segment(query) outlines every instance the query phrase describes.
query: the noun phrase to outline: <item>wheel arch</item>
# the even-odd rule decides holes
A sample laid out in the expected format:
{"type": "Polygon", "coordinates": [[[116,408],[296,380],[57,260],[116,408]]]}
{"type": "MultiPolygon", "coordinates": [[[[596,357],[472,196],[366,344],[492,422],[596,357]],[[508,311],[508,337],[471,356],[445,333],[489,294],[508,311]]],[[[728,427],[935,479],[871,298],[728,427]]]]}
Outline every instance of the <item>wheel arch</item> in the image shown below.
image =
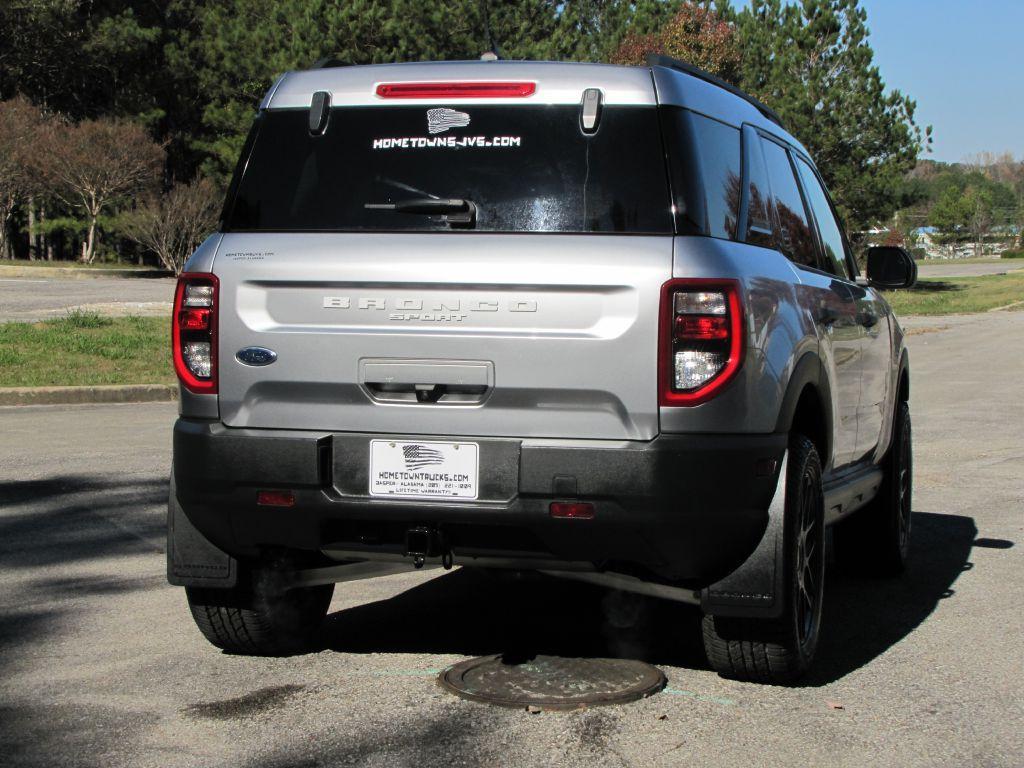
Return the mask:
{"type": "Polygon", "coordinates": [[[809,352],[802,357],[795,367],[787,385],[775,429],[776,433],[788,433],[796,430],[810,439],[818,450],[823,467],[828,465],[833,445],[833,414],[830,405],[832,401],[830,384],[817,355],[809,352]]]}
{"type": "Polygon", "coordinates": [[[896,396],[896,402],[909,402],[910,392],[910,372],[909,355],[906,349],[904,349],[901,356],[896,381],[897,383],[896,396]]]}

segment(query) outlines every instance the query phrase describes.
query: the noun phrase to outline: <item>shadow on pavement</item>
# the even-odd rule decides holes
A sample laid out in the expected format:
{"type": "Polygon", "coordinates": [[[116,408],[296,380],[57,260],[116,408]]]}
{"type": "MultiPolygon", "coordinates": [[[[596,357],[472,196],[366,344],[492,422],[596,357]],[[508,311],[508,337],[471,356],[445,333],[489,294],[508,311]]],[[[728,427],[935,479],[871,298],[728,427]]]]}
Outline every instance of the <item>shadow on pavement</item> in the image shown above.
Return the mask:
{"type": "Polygon", "coordinates": [[[165,506],[168,492],[168,479],[158,478],[121,480],[76,476],[63,476],[43,480],[0,483],[0,568],[21,567],[37,568],[53,564],[68,564],[109,556],[145,552],[163,552],[166,514],[153,514],[153,508],[165,506]]]}
{"type": "MultiPolygon", "coordinates": [[[[429,653],[477,656],[500,653],[518,655],[546,654],[573,657],[609,656],[635,658],[663,665],[706,668],[699,636],[700,615],[697,609],[660,600],[626,596],[579,583],[532,576],[515,581],[465,568],[434,579],[391,598],[334,613],[325,621],[325,645],[334,651],[358,653],[429,653]]],[[[812,673],[801,685],[815,686],[828,684],[869,663],[924,622],[942,599],[956,599],[954,584],[961,573],[970,568],[969,555],[978,530],[969,517],[917,512],[914,517],[914,538],[910,568],[903,578],[887,580],[831,576],[827,587],[824,632],[812,673]]]]}
{"type": "Polygon", "coordinates": [[[167,479],[139,479],[117,480],[78,476],[64,476],[38,481],[0,482],[0,571],[5,575],[0,594],[0,675],[20,656],[13,649],[44,641],[60,631],[67,613],[73,609],[75,599],[97,595],[114,597],[129,591],[158,587],[166,584],[160,559],[154,572],[137,577],[126,577],[114,560],[109,573],[77,573],[74,566],[98,560],[144,554],[159,557],[163,550],[168,486],[167,479]]]}

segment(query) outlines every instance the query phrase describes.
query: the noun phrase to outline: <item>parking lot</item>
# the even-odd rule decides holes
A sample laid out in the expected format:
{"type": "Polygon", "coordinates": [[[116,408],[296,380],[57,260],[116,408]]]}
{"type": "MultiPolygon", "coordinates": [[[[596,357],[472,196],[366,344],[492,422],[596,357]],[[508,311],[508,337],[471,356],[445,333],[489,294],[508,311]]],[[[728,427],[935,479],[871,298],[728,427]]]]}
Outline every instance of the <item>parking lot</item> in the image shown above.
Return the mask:
{"type": "Polygon", "coordinates": [[[138,277],[123,279],[91,276],[77,279],[23,276],[9,278],[0,275],[0,322],[16,321],[31,322],[65,316],[69,311],[76,310],[114,316],[128,315],[169,316],[174,292],[175,279],[162,277],[154,278],[138,277]]]}
{"type": "Polygon", "coordinates": [[[827,585],[824,634],[815,671],[799,688],[777,688],[723,681],[705,667],[697,640],[697,616],[688,609],[651,600],[623,606],[599,589],[568,582],[505,583],[471,571],[409,573],[339,586],[326,624],[323,651],[295,658],[259,659],[225,656],[206,644],[192,625],[182,591],[166,585],[163,535],[173,404],[0,408],[0,762],[12,766],[385,766],[699,766],[822,765],[1020,766],[1024,752],[1024,615],[1019,602],[1024,589],[1024,311],[910,320],[916,463],[914,538],[910,572],[900,581],[875,581],[836,575],[827,585]],[[642,657],[662,667],[670,680],[668,689],[639,703],[565,714],[498,709],[457,699],[435,685],[437,671],[466,657],[503,652],[642,657]]]}

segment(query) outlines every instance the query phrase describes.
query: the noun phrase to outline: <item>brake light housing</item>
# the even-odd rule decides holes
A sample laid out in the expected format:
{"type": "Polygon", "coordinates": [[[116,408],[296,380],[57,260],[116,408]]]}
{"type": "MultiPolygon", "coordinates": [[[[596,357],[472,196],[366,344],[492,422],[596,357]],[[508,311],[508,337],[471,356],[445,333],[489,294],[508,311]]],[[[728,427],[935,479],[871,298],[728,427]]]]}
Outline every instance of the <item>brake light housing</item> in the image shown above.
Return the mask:
{"type": "Polygon", "coordinates": [[[217,365],[217,339],[219,292],[219,281],[215,275],[207,273],[182,273],[179,277],[175,293],[172,322],[172,355],[175,372],[182,386],[189,391],[198,394],[216,394],[218,390],[217,365]]]}
{"type": "Polygon", "coordinates": [[[723,279],[672,279],[663,285],[661,298],[659,339],[659,405],[664,406],[693,406],[706,402],[722,390],[735,376],[741,367],[744,349],[744,326],[739,281],[723,279]]]}
{"type": "Polygon", "coordinates": [[[536,82],[469,82],[422,82],[400,83],[379,83],[376,88],[376,95],[381,98],[390,99],[441,99],[464,98],[526,98],[536,93],[536,82]]]}

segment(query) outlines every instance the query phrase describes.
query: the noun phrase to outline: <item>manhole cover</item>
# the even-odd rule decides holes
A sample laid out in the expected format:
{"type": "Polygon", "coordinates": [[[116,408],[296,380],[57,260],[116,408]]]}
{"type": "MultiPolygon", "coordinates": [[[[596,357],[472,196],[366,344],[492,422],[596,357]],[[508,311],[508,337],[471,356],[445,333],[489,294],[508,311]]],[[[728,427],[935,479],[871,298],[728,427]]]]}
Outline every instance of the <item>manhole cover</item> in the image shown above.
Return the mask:
{"type": "Polygon", "coordinates": [[[564,710],[629,702],[653,695],[665,686],[666,678],[660,670],[648,664],[634,660],[578,658],[539,656],[521,660],[511,660],[500,655],[474,659],[457,664],[441,673],[438,684],[465,699],[510,707],[536,706],[543,709],[564,710]]]}

